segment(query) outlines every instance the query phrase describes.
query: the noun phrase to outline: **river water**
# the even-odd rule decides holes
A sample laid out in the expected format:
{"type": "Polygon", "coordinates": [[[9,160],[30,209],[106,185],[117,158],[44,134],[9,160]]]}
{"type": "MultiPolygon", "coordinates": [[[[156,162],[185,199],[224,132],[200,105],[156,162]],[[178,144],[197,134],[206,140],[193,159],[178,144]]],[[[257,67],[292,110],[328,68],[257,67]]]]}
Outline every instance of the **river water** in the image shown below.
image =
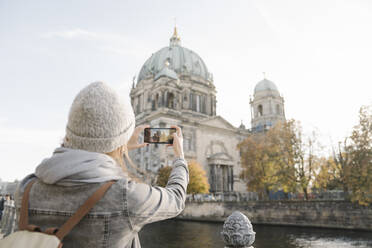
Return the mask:
{"type": "MultiPolygon", "coordinates": [[[[296,227],[270,226],[264,225],[254,225],[253,227],[256,234],[256,238],[253,247],[258,248],[352,248],[356,247],[361,248],[372,247],[372,232],[355,231],[331,229],[296,227]]],[[[143,248],[208,248],[206,247],[221,248],[225,247],[220,235],[223,223],[192,222],[176,220],[168,220],[151,224],[144,227],[141,231],[139,235],[141,242],[143,248]]]]}

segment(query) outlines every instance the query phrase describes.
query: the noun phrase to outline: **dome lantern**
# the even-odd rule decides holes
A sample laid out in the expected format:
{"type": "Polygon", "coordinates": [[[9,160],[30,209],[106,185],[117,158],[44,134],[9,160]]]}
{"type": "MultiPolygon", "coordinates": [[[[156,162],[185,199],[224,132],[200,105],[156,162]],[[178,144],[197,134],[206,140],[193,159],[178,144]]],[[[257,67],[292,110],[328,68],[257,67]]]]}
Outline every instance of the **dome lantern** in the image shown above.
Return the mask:
{"type": "Polygon", "coordinates": [[[181,44],[180,37],[179,37],[177,32],[177,28],[175,25],[174,30],[174,32],[171,38],[170,39],[170,44],[171,48],[173,46],[180,46],[181,44]]]}

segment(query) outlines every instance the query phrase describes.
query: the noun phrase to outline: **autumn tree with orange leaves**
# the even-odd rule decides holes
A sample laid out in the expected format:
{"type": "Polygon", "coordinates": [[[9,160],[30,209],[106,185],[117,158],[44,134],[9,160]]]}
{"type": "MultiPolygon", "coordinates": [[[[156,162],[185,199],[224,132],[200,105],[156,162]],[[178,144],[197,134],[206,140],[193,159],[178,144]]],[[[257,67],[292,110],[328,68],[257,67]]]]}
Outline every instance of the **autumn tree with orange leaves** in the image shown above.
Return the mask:
{"type": "MultiPolygon", "coordinates": [[[[193,160],[188,163],[189,173],[189,183],[187,189],[187,194],[208,193],[209,193],[209,190],[210,186],[208,182],[208,179],[205,171],[200,164],[193,160]]],[[[168,181],[169,176],[171,172],[172,168],[171,166],[166,166],[160,169],[159,168],[156,184],[160,186],[165,187],[168,181]]]]}

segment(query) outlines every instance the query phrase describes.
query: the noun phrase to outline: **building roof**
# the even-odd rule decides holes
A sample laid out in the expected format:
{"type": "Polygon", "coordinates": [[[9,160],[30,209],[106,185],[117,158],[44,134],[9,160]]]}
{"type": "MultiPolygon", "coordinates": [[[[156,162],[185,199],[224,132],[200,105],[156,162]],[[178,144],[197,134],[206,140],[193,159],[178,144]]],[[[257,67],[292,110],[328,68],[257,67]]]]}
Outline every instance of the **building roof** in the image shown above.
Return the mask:
{"type": "MultiPolygon", "coordinates": [[[[208,70],[204,62],[198,54],[187,48],[181,46],[180,39],[175,28],[174,34],[170,39],[170,45],[161,49],[153,54],[144,64],[141,69],[138,78],[138,82],[150,76],[156,76],[163,70],[166,63],[169,63],[169,69],[176,73],[178,75],[183,74],[193,76],[198,76],[206,80],[211,81],[211,75],[208,70]]],[[[167,73],[163,75],[168,76],[167,73]]]]}

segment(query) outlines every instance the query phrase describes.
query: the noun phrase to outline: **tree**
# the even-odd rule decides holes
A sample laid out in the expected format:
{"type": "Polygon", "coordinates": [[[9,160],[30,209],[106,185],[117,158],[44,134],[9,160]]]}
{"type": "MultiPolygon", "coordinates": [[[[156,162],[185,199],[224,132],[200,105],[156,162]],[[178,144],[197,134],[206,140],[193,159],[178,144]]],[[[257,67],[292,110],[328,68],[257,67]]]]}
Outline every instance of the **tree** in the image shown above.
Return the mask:
{"type": "Polygon", "coordinates": [[[320,167],[315,179],[314,183],[313,188],[323,190],[331,190],[338,189],[343,186],[340,183],[340,171],[338,165],[335,160],[334,157],[330,156],[331,157],[325,158],[324,157],[320,159],[320,167]]]}
{"type": "Polygon", "coordinates": [[[295,145],[295,151],[296,165],[295,163],[296,180],[303,192],[306,200],[308,199],[308,194],[309,188],[315,180],[316,176],[316,172],[319,168],[321,164],[321,159],[316,155],[318,146],[317,143],[317,139],[314,131],[311,136],[307,137],[303,140],[302,136],[303,136],[301,128],[297,132],[297,142],[295,145]]]}
{"type": "Polygon", "coordinates": [[[370,106],[361,106],[359,113],[359,124],[354,127],[350,137],[345,138],[343,142],[339,142],[337,149],[333,148],[333,157],[329,158],[322,166],[317,176],[315,187],[323,189],[342,189],[348,198],[350,197],[352,201],[357,202],[362,205],[369,205],[372,201],[372,105],[370,106]]]}
{"type": "Polygon", "coordinates": [[[348,177],[348,186],[352,193],[351,200],[357,202],[362,205],[368,205],[372,203],[372,105],[368,106],[361,106],[359,113],[359,124],[354,127],[350,139],[350,144],[348,147],[348,151],[350,158],[350,169],[348,177]]]}
{"type": "Polygon", "coordinates": [[[243,169],[240,177],[246,180],[248,189],[259,192],[262,196],[267,197],[270,191],[281,189],[285,192],[296,192],[298,188],[304,193],[305,199],[308,199],[308,191],[314,180],[316,172],[319,167],[321,161],[316,155],[317,145],[317,141],[315,133],[311,136],[304,139],[300,123],[293,120],[278,123],[266,133],[256,133],[252,134],[240,144],[238,146],[241,152],[241,162],[243,169]]]}
{"type": "Polygon", "coordinates": [[[296,192],[298,187],[297,183],[296,172],[296,158],[295,147],[298,142],[298,138],[296,135],[296,130],[298,125],[294,120],[290,120],[285,122],[279,122],[272,128],[267,132],[266,136],[268,137],[267,144],[273,152],[271,156],[274,163],[277,164],[277,174],[280,186],[281,189],[285,192],[296,192]]]}
{"type": "Polygon", "coordinates": [[[337,149],[332,146],[332,155],[327,158],[322,158],[320,169],[316,177],[314,187],[319,189],[328,190],[341,189],[345,194],[347,198],[348,194],[348,182],[350,171],[350,167],[351,165],[349,147],[347,144],[348,140],[346,137],[343,142],[339,142],[337,149]]]}
{"type": "Polygon", "coordinates": [[[334,174],[335,172],[334,184],[340,188],[342,188],[345,194],[348,195],[349,191],[348,182],[350,175],[351,160],[350,153],[350,146],[347,144],[349,139],[345,138],[343,143],[341,142],[338,143],[338,149],[336,153],[334,148],[333,151],[333,156],[335,165],[335,169],[334,174]]]}
{"type": "Polygon", "coordinates": [[[161,168],[158,170],[157,180],[156,181],[156,185],[158,185],[162,187],[165,187],[168,181],[168,179],[172,170],[172,167],[170,166],[166,166],[161,168]]]}
{"type": "MultiPolygon", "coordinates": [[[[189,173],[189,182],[187,190],[187,194],[208,193],[209,191],[210,185],[209,185],[205,170],[202,168],[200,164],[193,160],[188,163],[189,173]]],[[[156,184],[160,186],[165,187],[168,181],[168,179],[172,170],[172,166],[166,166],[158,170],[158,175],[156,184]]]]}
{"type": "Polygon", "coordinates": [[[272,153],[270,150],[271,147],[267,144],[267,137],[262,134],[252,134],[241,143],[237,146],[240,150],[241,154],[241,163],[242,167],[241,178],[247,182],[247,189],[250,191],[255,191],[260,194],[261,198],[267,198],[270,190],[276,190],[278,187],[278,182],[277,171],[276,164],[270,155],[272,153]]]}

